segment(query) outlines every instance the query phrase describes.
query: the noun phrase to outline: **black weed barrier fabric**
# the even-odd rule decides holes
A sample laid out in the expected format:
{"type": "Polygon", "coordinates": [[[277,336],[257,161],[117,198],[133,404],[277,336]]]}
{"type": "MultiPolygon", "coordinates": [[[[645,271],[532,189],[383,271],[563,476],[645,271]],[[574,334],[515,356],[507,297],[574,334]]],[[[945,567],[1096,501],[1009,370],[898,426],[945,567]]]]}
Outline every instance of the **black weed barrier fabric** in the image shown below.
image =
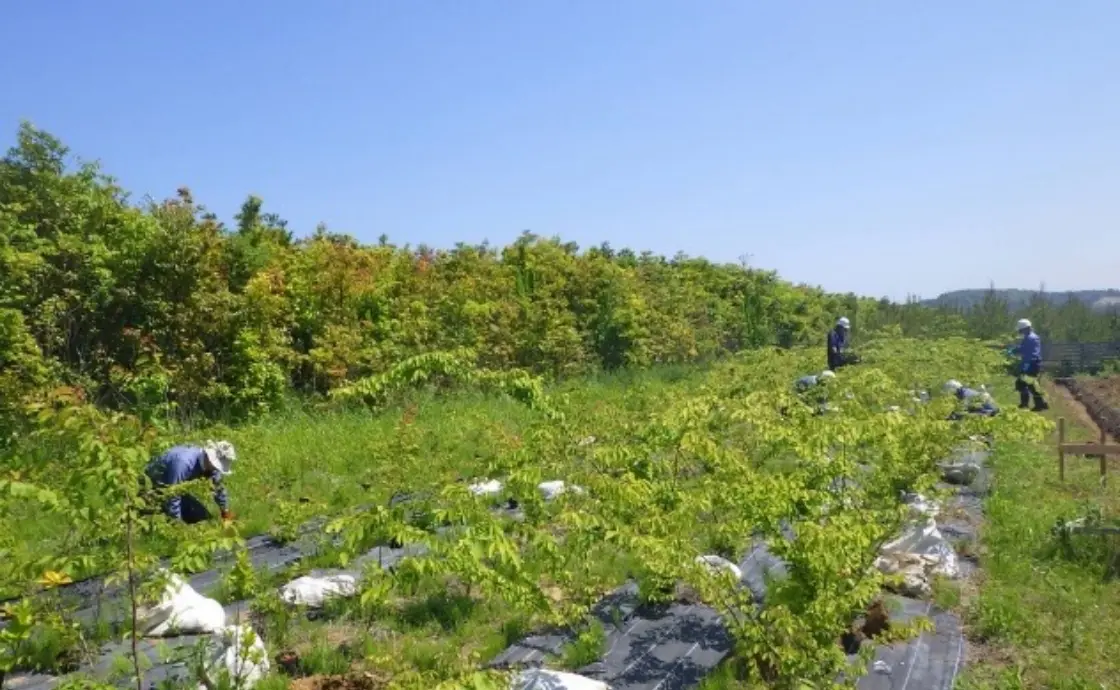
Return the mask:
{"type": "MultiPolygon", "coordinates": [[[[580,675],[607,683],[615,690],[685,690],[695,687],[728,657],[733,642],[717,611],[703,605],[678,603],[659,607],[639,606],[636,585],[631,583],[611,594],[596,606],[592,614],[608,631],[603,659],[575,671],[580,675]]],[[[893,622],[902,623],[919,616],[931,617],[936,629],[895,645],[878,645],[868,672],[857,681],[858,690],[950,690],[957,676],[963,659],[964,641],[960,622],[955,614],[939,611],[928,602],[892,596],[886,598],[893,622]]],[[[490,663],[492,667],[516,669],[546,666],[560,658],[565,646],[576,639],[568,633],[546,633],[529,636],[505,650],[490,663]]]]}
{"type": "MultiPolygon", "coordinates": [[[[731,654],[732,640],[717,611],[703,605],[679,603],[660,607],[639,606],[637,584],[630,583],[612,593],[593,608],[592,615],[608,631],[605,656],[599,661],[575,671],[581,675],[608,683],[615,690],[686,690],[694,687],[731,654]]],[[[893,621],[901,624],[920,616],[930,618],[935,630],[893,645],[877,645],[868,672],[857,680],[859,690],[951,690],[961,669],[966,649],[960,618],[954,613],[939,610],[929,602],[894,595],[885,597],[893,621]]],[[[953,488],[953,496],[939,518],[939,526],[951,541],[972,541],[982,518],[982,501],[989,482],[986,451],[962,450],[946,464],[970,464],[981,468],[967,484],[940,483],[942,488],[953,488]]],[[[497,668],[543,667],[555,663],[575,636],[565,631],[531,635],[506,649],[490,663],[497,668]]],[[[743,574],[742,582],[760,604],[765,599],[767,579],[783,575],[786,565],[771,553],[764,542],[756,541],[739,564],[743,574]]],[[[968,558],[960,559],[967,568],[968,558]]]]}
{"type": "Polygon", "coordinates": [[[959,618],[954,614],[937,610],[931,603],[902,597],[888,597],[887,602],[892,611],[891,620],[900,623],[921,616],[931,618],[935,627],[934,632],[925,632],[907,642],[877,647],[875,656],[867,674],[860,678],[857,684],[858,690],[951,690],[963,663],[965,643],[959,618]]]}
{"type": "MultiPolygon", "coordinates": [[[[138,650],[147,687],[154,687],[163,680],[185,677],[186,669],[184,657],[194,645],[209,636],[185,636],[140,640],[138,650]]],[[[265,535],[246,540],[246,547],[253,567],[262,572],[278,571],[318,552],[322,545],[313,535],[325,522],[317,519],[303,528],[301,538],[289,544],[280,544],[265,535]]],[[[92,579],[69,586],[64,595],[71,600],[87,604],[75,612],[75,619],[87,624],[97,621],[121,622],[129,615],[121,587],[106,587],[101,579],[92,579]]],[[[404,558],[423,555],[427,548],[421,544],[408,544],[400,547],[378,546],[354,559],[347,570],[332,570],[332,574],[345,573],[358,578],[369,564],[390,570],[404,558]]],[[[103,646],[96,662],[80,668],[80,674],[106,680],[122,668],[122,661],[131,657],[131,643],[126,641],[103,646]]],[[[3,690],[51,690],[68,677],[34,673],[15,673],[5,679],[3,690]]],[[[217,585],[223,576],[219,567],[194,575],[187,579],[192,588],[202,593],[217,585]]],[[[249,623],[249,602],[236,602],[224,607],[228,624],[249,623]]],[[[517,510],[506,507],[496,510],[512,520],[521,517],[517,510]]],[[[117,684],[123,688],[135,688],[135,680],[123,679],[117,684]]],[[[436,534],[448,534],[454,528],[436,528],[436,534]]],[[[310,575],[326,574],[321,571],[311,571],[310,575]]]]}
{"type": "MultiPolygon", "coordinates": [[[[317,547],[312,536],[321,531],[325,520],[315,520],[301,528],[300,538],[289,544],[281,544],[265,534],[246,539],[245,546],[254,568],[269,571],[278,570],[313,552],[317,547]]],[[[85,603],[91,606],[95,600],[118,597],[124,593],[123,585],[108,585],[103,577],[94,577],[57,587],[54,591],[68,601],[85,603]]],[[[197,590],[211,587],[220,580],[220,567],[232,561],[230,554],[219,554],[215,559],[218,567],[194,575],[187,581],[197,590]]],[[[165,568],[170,568],[170,562],[163,558],[159,564],[165,568]]],[[[16,601],[15,599],[1,600],[0,604],[16,601]]]]}
{"type": "MultiPolygon", "coordinates": [[[[204,635],[184,635],[165,638],[144,638],[139,641],[138,648],[145,679],[145,687],[153,687],[165,679],[187,678],[186,656],[197,643],[209,639],[204,635]]],[[[123,668],[128,669],[131,663],[121,664],[131,656],[131,642],[125,641],[104,646],[97,661],[91,665],[81,669],[80,674],[103,680],[109,679],[123,668]]],[[[404,558],[423,554],[424,550],[421,545],[407,545],[401,548],[379,546],[356,559],[347,573],[358,576],[367,564],[376,564],[385,569],[392,568],[404,558]]],[[[4,690],[52,690],[68,677],[27,673],[11,675],[4,684],[4,690]]],[[[227,624],[249,623],[249,602],[235,602],[224,607],[227,624]]],[[[121,679],[117,684],[123,688],[135,688],[135,680],[121,679]]]]}
{"type": "MultiPolygon", "coordinates": [[[[662,606],[644,606],[639,603],[637,584],[629,583],[606,597],[593,608],[592,615],[607,629],[606,654],[598,661],[575,672],[581,675],[603,681],[615,688],[660,688],[664,690],[693,687],[716,667],[731,651],[731,640],[716,611],[701,605],[678,603],[662,606]]],[[[490,663],[492,667],[513,669],[544,666],[558,657],[573,638],[566,632],[547,632],[528,637],[508,648],[490,663]]]]}
{"type": "MultiPolygon", "coordinates": [[[[115,623],[124,620],[127,605],[122,585],[107,586],[101,577],[74,584],[62,592],[65,601],[78,603],[79,607],[74,614],[74,619],[86,626],[99,622],[115,623]]],[[[266,573],[281,570],[314,553],[318,547],[309,540],[287,544],[278,544],[265,535],[246,540],[246,546],[250,561],[255,570],[266,573]]],[[[190,587],[201,593],[210,590],[220,583],[222,576],[221,567],[227,559],[218,559],[220,566],[185,578],[190,587]]]]}
{"type": "MultiPolygon", "coordinates": [[[[679,602],[659,606],[641,605],[636,584],[630,582],[603,599],[591,612],[607,631],[606,650],[601,660],[576,670],[578,674],[608,683],[615,690],[684,690],[695,687],[732,653],[732,640],[718,613],[705,605],[679,602]]],[[[963,664],[965,645],[960,621],[954,614],[937,610],[928,602],[895,596],[887,597],[893,621],[902,622],[921,615],[931,618],[936,629],[899,644],[878,646],[868,672],[856,682],[860,690],[950,690],[963,664]]],[[[970,482],[946,484],[956,491],[938,519],[939,528],[952,541],[972,541],[980,522],[983,498],[989,481],[984,450],[958,454],[951,463],[972,463],[982,468],[970,482]]],[[[145,670],[145,687],[153,688],[162,680],[186,677],[185,654],[207,636],[183,636],[171,638],[140,640],[138,648],[145,670]]],[[[505,650],[489,664],[497,668],[544,667],[554,663],[574,637],[568,632],[545,632],[528,636],[505,650]]],[[[319,545],[310,536],[318,527],[310,524],[301,539],[283,546],[262,535],[246,541],[253,566],[264,571],[277,571],[315,552],[319,545]]],[[[765,598],[767,579],[784,575],[785,564],[771,553],[764,542],[756,541],[739,564],[745,585],[760,604],[765,598]]],[[[113,620],[120,620],[124,603],[104,601],[120,594],[104,587],[98,579],[69,586],[68,595],[87,602],[93,599],[103,603],[86,607],[78,614],[86,620],[103,619],[111,608],[113,620]]],[[[358,576],[369,562],[391,569],[404,557],[423,555],[424,549],[417,544],[396,548],[380,545],[355,560],[346,572],[358,576]]],[[[81,669],[81,674],[108,680],[132,651],[128,641],[104,646],[96,663],[81,669]]],[[[28,673],[8,675],[3,690],[52,690],[68,677],[28,673]]],[[[199,592],[218,584],[222,574],[217,568],[192,576],[188,582],[199,592]]],[[[237,602],[226,607],[227,622],[248,621],[248,602],[237,602]]],[[[122,688],[136,687],[134,681],[122,678],[118,684],[122,688]]],[[[516,519],[516,510],[502,510],[516,519]]]]}

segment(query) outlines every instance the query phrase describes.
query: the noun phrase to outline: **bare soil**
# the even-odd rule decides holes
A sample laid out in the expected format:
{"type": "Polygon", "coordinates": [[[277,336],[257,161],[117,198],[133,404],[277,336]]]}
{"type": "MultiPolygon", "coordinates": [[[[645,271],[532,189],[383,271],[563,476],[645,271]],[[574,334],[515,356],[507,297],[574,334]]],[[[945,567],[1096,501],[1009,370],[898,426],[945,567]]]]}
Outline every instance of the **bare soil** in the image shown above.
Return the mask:
{"type": "MultiPolygon", "coordinates": [[[[1104,430],[1106,434],[1114,439],[1120,436],[1120,376],[1068,379],[1060,381],[1060,388],[1066,388],[1072,396],[1084,409],[1089,418],[1094,422],[1093,426],[1104,430]]],[[[1073,404],[1072,409],[1076,410],[1078,406],[1073,404]]]]}
{"type": "Polygon", "coordinates": [[[1099,377],[1080,379],[1078,381],[1079,387],[1092,393],[1104,404],[1111,406],[1113,408],[1120,408],[1120,376],[1109,376],[1107,377],[1099,377]]]}
{"type": "Polygon", "coordinates": [[[1077,399],[1071,389],[1062,382],[1051,387],[1051,393],[1062,400],[1063,408],[1073,417],[1072,421],[1076,424],[1090,430],[1094,436],[1099,433],[1099,427],[1082,402],[1077,399]]]}
{"type": "Polygon", "coordinates": [[[359,673],[342,676],[312,676],[293,680],[290,686],[290,690],[380,690],[388,686],[387,680],[371,673],[359,673]]]}

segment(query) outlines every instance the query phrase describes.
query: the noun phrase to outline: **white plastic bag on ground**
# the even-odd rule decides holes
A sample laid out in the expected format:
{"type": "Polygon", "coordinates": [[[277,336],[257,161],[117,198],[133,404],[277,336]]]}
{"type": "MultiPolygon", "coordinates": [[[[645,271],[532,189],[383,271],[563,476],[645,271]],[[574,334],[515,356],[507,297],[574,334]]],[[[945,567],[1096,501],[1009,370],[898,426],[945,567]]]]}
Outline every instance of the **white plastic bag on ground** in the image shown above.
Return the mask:
{"type": "MultiPolygon", "coordinates": [[[[214,688],[221,687],[221,679],[224,675],[230,681],[229,686],[247,690],[253,686],[269,673],[270,667],[267,650],[259,636],[248,626],[227,626],[211,639],[205,664],[204,672],[214,688]]],[[[206,683],[200,683],[197,690],[208,690],[206,683]]]]}
{"type": "Polygon", "coordinates": [[[474,496],[481,497],[493,496],[499,494],[503,488],[502,482],[495,480],[490,480],[485,482],[479,482],[471,484],[468,489],[474,496]]]}
{"type": "Polygon", "coordinates": [[[280,592],[282,599],[292,605],[320,608],[328,598],[353,596],[356,591],[356,581],[352,575],[344,574],[323,576],[302,576],[282,586],[280,592]]]}
{"type": "Polygon", "coordinates": [[[937,559],[938,564],[935,573],[949,577],[957,577],[959,573],[956,551],[940,532],[934,519],[929,518],[924,525],[914,524],[899,537],[882,548],[883,553],[908,553],[917,554],[937,559]]]}
{"type": "Polygon", "coordinates": [[[162,599],[153,607],[142,607],[139,612],[138,625],[142,635],[150,637],[216,633],[225,627],[225,613],[220,603],[199,594],[182,578],[175,574],[170,574],[162,599]]]}
{"type": "Polygon", "coordinates": [[[611,690],[611,686],[603,682],[594,680],[575,674],[545,669],[528,669],[515,676],[511,686],[511,690],[611,690]]]}
{"type": "Polygon", "coordinates": [[[716,555],[699,555],[695,560],[696,563],[704,565],[712,572],[715,573],[722,571],[730,572],[737,581],[742,579],[743,575],[739,566],[720,556],[716,555]]]}
{"type": "Polygon", "coordinates": [[[883,546],[875,564],[883,574],[903,576],[903,583],[899,590],[900,594],[921,598],[927,597],[931,594],[933,578],[938,575],[954,579],[960,576],[957,554],[950,543],[941,534],[934,519],[929,517],[924,524],[916,523],[907,528],[898,538],[883,546]]]}
{"type": "Polygon", "coordinates": [[[932,570],[939,564],[939,558],[909,553],[885,553],[877,557],[875,563],[876,567],[885,575],[901,577],[901,584],[896,584],[889,587],[900,595],[918,599],[926,599],[932,595],[932,570]]]}
{"type": "Polygon", "coordinates": [[[573,485],[569,486],[562,480],[542,481],[537,487],[545,501],[549,501],[553,500],[562,494],[567,492],[571,492],[577,494],[581,494],[585,491],[581,487],[573,485]]]}

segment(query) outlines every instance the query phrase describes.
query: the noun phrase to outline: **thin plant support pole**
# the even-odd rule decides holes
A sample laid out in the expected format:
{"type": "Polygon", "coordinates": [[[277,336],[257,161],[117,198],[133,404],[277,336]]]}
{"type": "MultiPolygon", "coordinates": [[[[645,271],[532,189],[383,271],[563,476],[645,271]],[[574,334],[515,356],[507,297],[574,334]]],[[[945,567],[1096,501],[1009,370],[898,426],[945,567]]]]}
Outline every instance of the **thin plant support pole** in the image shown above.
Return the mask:
{"type": "MultiPolygon", "coordinates": [[[[1100,482],[1102,486],[1106,485],[1107,481],[1106,475],[1107,471],[1107,460],[1108,454],[1103,451],[1099,458],[1100,470],[1100,482]]],[[[1105,429],[1101,427],[1099,440],[1102,447],[1107,444],[1107,435],[1105,429]]]]}
{"type": "Polygon", "coordinates": [[[132,508],[130,505],[126,510],[125,518],[126,522],[126,541],[128,576],[131,622],[130,640],[134,675],[137,690],[143,690],[143,678],[138,655],[138,611],[133,544],[133,531],[132,508]]]}
{"type": "Polygon", "coordinates": [[[1063,416],[1058,419],[1058,452],[1059,474],[1060,481],[1065,482],[1065,454],[1064,450],[1065,436],[1065,420],[1063,416]]]}

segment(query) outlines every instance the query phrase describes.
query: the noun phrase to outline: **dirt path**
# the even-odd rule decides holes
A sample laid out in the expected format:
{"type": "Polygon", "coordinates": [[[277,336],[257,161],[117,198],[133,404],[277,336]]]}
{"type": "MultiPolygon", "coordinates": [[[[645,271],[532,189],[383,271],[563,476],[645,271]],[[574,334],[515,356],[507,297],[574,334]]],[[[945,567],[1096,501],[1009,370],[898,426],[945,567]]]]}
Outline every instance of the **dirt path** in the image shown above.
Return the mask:
{"type": "MultiPolygon", "coordinates": [[[[1091,431],[1094,439],[1099,437],[1100,429],[1089,413],[1084,404],[1077,400],[1069,388],[1059,383],[1048,383],[1047,387],[1052,399],[1058,399],[1071,416],[1074,423],[1091,431]]],[[[1114,441],[1112,436],[1106,436],[1106,442],[1110,443],[1114,441]]]]}

